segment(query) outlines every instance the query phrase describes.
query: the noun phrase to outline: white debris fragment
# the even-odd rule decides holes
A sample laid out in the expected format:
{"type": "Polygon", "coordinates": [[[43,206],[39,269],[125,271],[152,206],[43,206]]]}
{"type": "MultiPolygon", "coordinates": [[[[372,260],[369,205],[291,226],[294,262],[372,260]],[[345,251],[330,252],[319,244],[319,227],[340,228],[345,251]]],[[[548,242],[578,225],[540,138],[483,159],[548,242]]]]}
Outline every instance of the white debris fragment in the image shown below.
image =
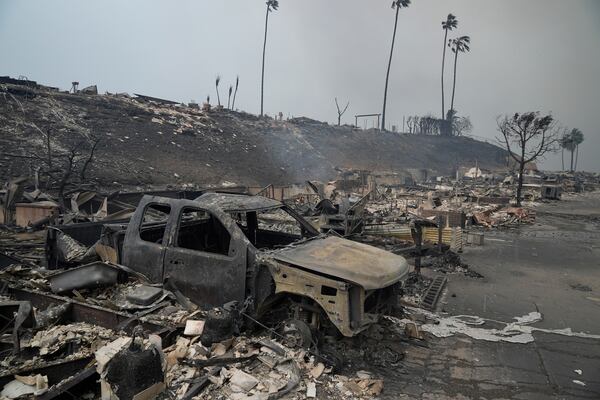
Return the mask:
{"type": "MultiPolygon", "coordinates": [[[[505,326],[501,329],[492,328],[488,329],[481,326],[488,320],[477,316],[462,315],[445,317],[424,310],[407,307],[407,309],[423,314],[434,321],[433,323],[425,324],[420,327],[421,330],[432,334],[437,337],[448,337],[458,334],[462,334],[478,340],[484,340],[494,342],[504,341],[505,342],[525,344],[534,341],[533,332],[539,332],[594,339],[600,339],[600,335],[589,334],[582,332],[573,332],[571,328],[559,329],[547,329],[528,326],[531,324],[542,320],[542,314],[538,312],[532,312],[523,316],[513,318],[516,322],[505,323],[505,326]]],[[[413,321],[407,319],[399,320],[387,317],[401,326],[413,321]]],[[[498,321],[492,321],[498,325],[498,321]]]]}
{"type": "Polygon", "coordinates": [[[316,398],[316,386],[315,382],[311,382],[313,381],[307,383],[307,388],[306,397],[309,398],[316,398]]]}
{"type": "Polygon", "coordinates": [[[372,374],[370,372],[362,370],[358,371],[357,370],[356,374],[359,379],[370,379],[372,378],[372,374]]]}
{"type": "Polygon", "coordinates": [[[578,385],[582,386],[586,386],[587,385],[583,382],[579,380],[573,380],[572,382],[578,385]]]}
{"type": "Polygon", "coordinates": [[[315,379],[318,379],[323,373],[325,369],[325,365],[323,363],[319,363],[310,371],[310,375],[315,379]]]}
{"type": "Polygon", "coordinates": [[[514,320],[515,318],[517,324],[529,324],[541,321],[542,319],[542,314],[538,312],[530,312],[530,313],[521,317],[515,317],[514,320]]]}
{"type": "Polygon", "coordinates": [[[30,395],[39,395],[45,392],[48,388],[48,377],[38,374],[37,375],[27,376],[22,376],[16,375],[14,380],[6,384],[0,394],[0,398],[5,399],[5,398],[12,399],[21,398],[21,396],[30,395]]]}
{"type": "Polygon", "coordinates": [[[254,388],[259,382],[256,378],[249,374],[248,374],[241,370],[235,369],[230,379],[230,382],[232,386],[232,391],[237,392],[242,391],[247,392],[254,388]],[[239,388],[241,390],[235,390],[239,388]]]}
{"type": "Polygon", "coordinates": [[[205,323],[205,321],[201,320],[193,320],[189,319],[186,321],[186,325],[184,331],[184,335],[189,336],[198,336],[202,334],[204,329],[205,323]]]}
{"type": "Polygon", "coordinates": [[[0,395],[4,400],[4,398],[11,399],[15,399],[27,395],[33,395],[36,391],[35,386],[28,385],[15,379],[15,380],[11,381],[5,385],[0,395]]]}
{"type": "Polygon", "coordinates": [[[582,375],[582,371],[581,369],[577,369],[573,371],[579,375],[582,375]]]}

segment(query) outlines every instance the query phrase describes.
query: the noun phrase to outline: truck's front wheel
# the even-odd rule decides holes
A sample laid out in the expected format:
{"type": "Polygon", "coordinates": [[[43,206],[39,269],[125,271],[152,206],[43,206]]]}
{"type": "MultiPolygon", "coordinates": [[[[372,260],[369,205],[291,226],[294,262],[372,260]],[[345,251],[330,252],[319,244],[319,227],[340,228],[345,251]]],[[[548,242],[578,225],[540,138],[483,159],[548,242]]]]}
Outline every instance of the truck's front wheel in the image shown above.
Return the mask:
{"type": "Polygon", "coordinates": [[[293,348],[303,348],[307,349],[311,348],[314,342],[312,332],[307,323],[296,319],[288,319],[283,325],[282,330],[282,334],[285,339],[286,345],[293,348]]]}

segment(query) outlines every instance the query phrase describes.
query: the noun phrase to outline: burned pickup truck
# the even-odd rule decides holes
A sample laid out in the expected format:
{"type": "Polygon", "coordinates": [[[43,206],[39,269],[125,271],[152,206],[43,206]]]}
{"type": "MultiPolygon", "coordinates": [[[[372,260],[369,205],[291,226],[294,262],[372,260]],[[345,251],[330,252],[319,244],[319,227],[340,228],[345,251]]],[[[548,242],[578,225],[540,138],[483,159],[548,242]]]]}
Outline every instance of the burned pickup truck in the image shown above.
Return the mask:
{"type": "Polygon", "coordinates": [[[279,321],[287,318],[302,322],[312,330],[334,327],[345,336],[353,336],[366,328],[395,303],[408,267],[404,258],[376,248],[331,235],[320,234],[313,226],[285,204],[264,197],[218,193],[206,193],[194,200],[175,199],[152,196],[143,197],[128,225],[106,225],[101,241],[113,251],[114,261],[146,277],[151,283],[165,283],[181,292],[193,302],[202,307],[218,306],[234,301],[245,305],[247,314],[259,319],[275,315],[279,321]]]}

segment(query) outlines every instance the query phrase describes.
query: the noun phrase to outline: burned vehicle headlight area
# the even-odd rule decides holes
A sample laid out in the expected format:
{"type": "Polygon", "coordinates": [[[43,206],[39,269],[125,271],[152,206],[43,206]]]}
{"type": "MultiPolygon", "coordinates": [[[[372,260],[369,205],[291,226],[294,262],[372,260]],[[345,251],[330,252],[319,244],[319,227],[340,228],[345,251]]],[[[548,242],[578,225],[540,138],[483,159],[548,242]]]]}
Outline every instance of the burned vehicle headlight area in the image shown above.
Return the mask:
{"type": "Polygon", "coordinates": [[[153,196],[144,196],[128,224],[110,224],[103,227],[101,245],[111,262],[125,266],[156,284],[163,284],[166,288],[180,293],[201,308],[217,307],[236,301],[243,309],[243,313],[251,318],[279,323],[291,318],[316,331],[331,329],[345,336],[354,336],[377,320],[378,316],[396,303],[399,289],[409,270],[404,258],[382,250],[333,235],[319,233],[310,223],[285,204],[265,197],[220,193],[206,193],[194,200],[176,199],[153,196]]]}

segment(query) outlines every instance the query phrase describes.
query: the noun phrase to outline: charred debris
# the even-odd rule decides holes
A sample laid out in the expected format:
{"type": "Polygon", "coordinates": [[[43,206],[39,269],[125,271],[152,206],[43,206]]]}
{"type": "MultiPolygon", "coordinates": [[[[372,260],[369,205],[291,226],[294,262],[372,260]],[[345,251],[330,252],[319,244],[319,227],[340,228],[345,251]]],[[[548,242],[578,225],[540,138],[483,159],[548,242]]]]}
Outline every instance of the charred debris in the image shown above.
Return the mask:
{"type": "Polygon", "coordinates": [[[531,170],[525,180],[525,207],[514,207],[513,175],[485,172],[476,167],[460,172],[460,180],[444,177],[424,179],[362,171],[343,171],[336,181],[284,186],[230,188],[227,192],[206,189],[133,192],[72,191],[61,205],[55,194],[39,190],[31,178],[18,178],[6,183],[0,197],[0,255],[2,336],[1,395],[5,398],[163,399],[222,398],[373,398],[384,390],[384,383],[370,367],[401,367],[405,346],[428,346],[417,322],[401,325],[386,316],[405,317],[403,305],[434,310],[448,274],[463,274],[476,279],[482,276],[461,261],[459,254],[468,246],[482,246],[488,229],[506,229],[535,221],[535,203],[558,200],[563,192],[572,193],[599,187],[599,176],[581,173],[550,177],[531,170]]]}

